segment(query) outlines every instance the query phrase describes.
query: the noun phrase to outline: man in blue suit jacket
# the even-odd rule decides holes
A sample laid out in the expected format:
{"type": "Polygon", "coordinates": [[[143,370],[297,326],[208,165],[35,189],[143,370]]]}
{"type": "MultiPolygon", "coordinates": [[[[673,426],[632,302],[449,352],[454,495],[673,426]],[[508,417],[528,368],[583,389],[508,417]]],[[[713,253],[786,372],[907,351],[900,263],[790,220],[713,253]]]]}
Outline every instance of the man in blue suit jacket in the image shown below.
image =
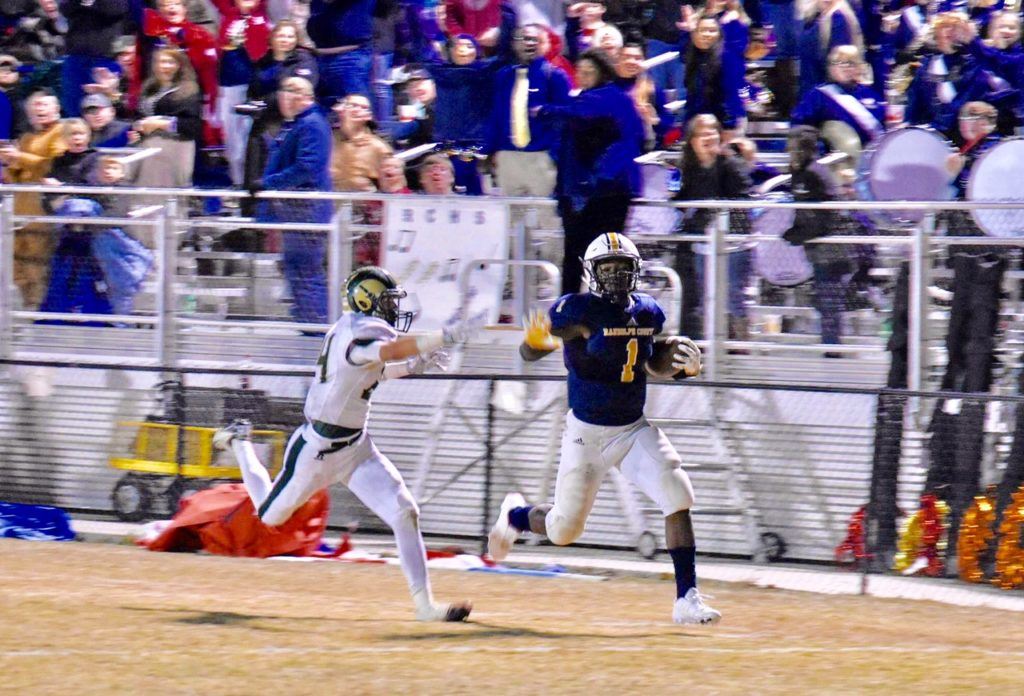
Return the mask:
{"type": "Polygon", "coordinates": [[[536,118],[536,110],[545,105],[566,105],[569,100],[569,80],[563,71],[553,66],[540,54],[539,47],[542,28],[536,25],[527,25],[516,30],[513,36],[515,60],[497,73],[494,84],[494,104],[486,136],[485,152],[493,156],[497,181],[503,195],[549,197],[554,189],[556,172],[550,152],[558,148],[558,133],[553,127],[536,118]]]}
{"type": "MultiPolygon", "coordinates": [[[[284,79],[277,93],[279,109],[285,120],[280,132],[271,144],[262,180],[253,185],[253,190],[331,191],[329,168],[332,140],[330,126],[314,99],[314,88],[308,80],[298,77],[284,79]]],[[[283,232],[283,268],[294,297],[292,313],[298,322],[327,323],[327,298],[324,267],[326,236],[323,232],[287,232],[283,232]]],[[[331,221],[331,201],[277,200],[262,200],[258,206],[257,220],[261,222],[300,222],[325,223],[331,221]]]]}

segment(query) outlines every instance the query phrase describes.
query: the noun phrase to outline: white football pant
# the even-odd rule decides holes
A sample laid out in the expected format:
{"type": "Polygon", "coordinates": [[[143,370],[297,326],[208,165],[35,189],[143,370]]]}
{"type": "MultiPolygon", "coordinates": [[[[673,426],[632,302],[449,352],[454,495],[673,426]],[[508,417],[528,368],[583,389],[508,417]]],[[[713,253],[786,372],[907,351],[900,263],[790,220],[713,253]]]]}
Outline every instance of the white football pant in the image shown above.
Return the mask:
{"type": "Polygon", "coordinates": [[[547,537],[556,545],[570,544],[581,536],[603,479],[611,467],[619,467],[622,474],[660,507],[665,516],[690,508],[694,501],[692,485],[681,465],[681,459],[665,434],[642,417],[634,423],[623,426],[598,426],[581,422],[571,411],[567,413],[556,483],[554,505],[545,518],[547,537]]]}
{"type": "MultiPolygon", "coordinates": [[[[376,447],[365,430],[353,443],[331,452],[339,442],[323,438],[307,423],[294,432],[287,447],[282,468],[265,494],[249,483],[251,476],[244,476],[250,495],[262,521],[271,526],[281,525],[316,492],[335,483],[345,484],[369,509],[391,527],[394,533],[402,567],[413,593],[425,589],[429,592],[425,546],[418,526],[419,508],[397,469],[376,447]]],[[[250,441],[234,439],[232,449],[244,473],[258,467],[263,468],[250,441]]]]}

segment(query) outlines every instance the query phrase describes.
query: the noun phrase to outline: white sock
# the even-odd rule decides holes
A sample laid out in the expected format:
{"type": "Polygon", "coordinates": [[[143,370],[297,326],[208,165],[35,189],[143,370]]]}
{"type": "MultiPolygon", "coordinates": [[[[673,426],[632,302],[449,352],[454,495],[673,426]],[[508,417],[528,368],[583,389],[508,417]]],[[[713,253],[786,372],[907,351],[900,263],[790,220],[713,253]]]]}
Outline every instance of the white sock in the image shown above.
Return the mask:
{"type": "Polygon", "coordinates": [[[426,551],[422,536],[417,526],[409,516],[403,514],[399,516],[392,528],[395,538],[402,570],[408,582],[417,610],[424,609],[432,605],[433,598],[426,563],[426,551]]]}
{"type": "Polygon", "coordinates": [[[231,441],[231,447],[240,468],[243,481],[254,507],[258,510],[271,491],[272,483],[268,472],[259,460],[250,441],[236,438],[231,441]]]}
{"type": "Polygon", "coordinates": [[[356,468],[347,484],[356,497],[387,524],[393,530],[401,566],[412,595],[418,618],[431,621],[436,613],[426,563],[426,550],[418,524],[418,513],[416,504],[405,487],[397,470],[382,455],[377,458],[368,460],[356,468]]]}

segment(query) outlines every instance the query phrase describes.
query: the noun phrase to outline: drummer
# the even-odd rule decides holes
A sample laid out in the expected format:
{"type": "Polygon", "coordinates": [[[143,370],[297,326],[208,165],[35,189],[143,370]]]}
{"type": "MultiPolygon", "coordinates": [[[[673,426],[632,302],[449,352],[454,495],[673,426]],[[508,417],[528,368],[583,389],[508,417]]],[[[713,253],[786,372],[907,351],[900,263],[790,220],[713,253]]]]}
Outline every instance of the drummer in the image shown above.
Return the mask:
{"type": "MultiPolygon", "coordinates": [[[[959,152],[950,155],[946,164],[947,170],[954,177],[955,196],[956,200],[965,200],[967,188],[973,166],[981,156],[999,142],[1000,137],[996,132],[998,113],[995,107],[983,101],[973,101],[966,104],[961,108],[958,119],[959,134],[964,144],[959,148],[959,152]]],[[[977,226],[972,217],[967,211],[954,210],[944,212],[942,216],[946,221],[950,233],[962,236],[982,235],[982,231],[977,226]]],[[[957,251],[964,253],[987,253],[993,250],[989,248],[958,247],[957,251]]]]}
{"type": "Polygon", "coordinates": [[[865,66],[860,49],[852,45],[841,45],[831,49],[828,58],[828,71],[829,81],[820,85],[806,94],[794,111],[791,121],[792,125],[807,125],[819,128],[827,121],[841,121],[855,130],[863,146],[883,132],[885,119],[885,103],[875,90],[863,82],[866,75],[865,66]]]}
{"type": "Polygon", "coordinates": [[[1002,134],[1009,135],[1024,124],[1024,101],[1021,96],[1024,91],[1024,54],[1020,50],[1021,17],[1014,12],[1004,11],[993,15],[988,40],[984,42],[978,38],[976,29],[972,23],[966,23],[957,30],[957,39],[966,44],[972,58],[980,66],[987,77],[987,90],[983,97],[996,108],[999,113],[997,128],[1002,134]]]}
{"type": "Polygon", "coordinates": [[[997,108],[983,101],[970,101],[961,108],[958,117],[958,128],[963,143],[958,152],[949,156],[946,165],[950,174],[955,177],[956,199],[963,201],[966,197],[966,191],[972,167],[979,157],[1000,141],[999,135],[995,132],[998,116],[997,108]]]}
{"type": "Polygon", "coordinates": [[[912,125],[929,125],[951,139],[955,137],[957,115],[962,105],[970,100],[972,94],[984,94],[988,89],[987,76],[970,58],[963,42],[967,20],[960,14],[952,12],[938,14],[932,21],[932,42],[924,55],[907,91],[906,122],[912,125]]]}

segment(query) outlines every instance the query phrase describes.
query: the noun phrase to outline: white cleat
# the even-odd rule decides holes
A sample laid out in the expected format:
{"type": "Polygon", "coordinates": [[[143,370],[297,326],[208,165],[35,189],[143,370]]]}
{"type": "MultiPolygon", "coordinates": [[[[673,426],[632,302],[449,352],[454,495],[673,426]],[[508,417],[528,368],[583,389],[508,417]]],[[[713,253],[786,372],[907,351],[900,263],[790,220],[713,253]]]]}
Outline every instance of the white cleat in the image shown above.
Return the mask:
{"type": "Polygon", "coordinates": [[[430,622],[461,622],[466,620],[471,612],[472,608],[471,604],[467,602],[458,602],[450,604],[444,604],[431,602],[429,606],[417,608],[416,613],[416,619],[419,621],[430,622]]]}
{"type": "Polygon", "coordinates": [[[685,596],[676,600],[673,609],[673,621],[678,624],[716,624],[721,618],[721,613],[705,604],[704,598],[696,588],[691,588],[685,596]]]}
{"type": "Polygon", "coordinates": [[[506,558],[520,533],[509,521],[508,514],[512,508],[526,506],[526,501],[520,493],[508,493],[501,504],[498,518],[488,536],[488,553],[494,561],[499,562],[506,558]]]}
{"type": "Polygon", "coordinates": [[[236,419],[226,426],[216,431],[213,436],[212,441],[214,448],[221,450],[226,450],[230,449],[232,441],[236,439],[243,440],[250,440],[252,429],[252,425],[250,421],[242,419],[236,419]]]}

